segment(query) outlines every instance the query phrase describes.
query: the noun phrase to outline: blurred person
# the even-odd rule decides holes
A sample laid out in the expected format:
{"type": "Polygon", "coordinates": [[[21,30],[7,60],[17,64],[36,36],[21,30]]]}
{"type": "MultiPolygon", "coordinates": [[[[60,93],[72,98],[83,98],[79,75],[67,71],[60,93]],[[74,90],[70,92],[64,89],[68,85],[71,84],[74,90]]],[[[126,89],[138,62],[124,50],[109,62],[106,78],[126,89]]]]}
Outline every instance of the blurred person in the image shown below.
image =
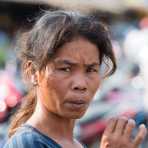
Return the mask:
{"type": "Polygon", "coordinates": [[[148,93],[148,76],[147,78],[148,72],[148,67],[147,69],[148,60],[147,56],[148,52],[148,27],[144,28],[142,28],[135,30],[131,30],[127,35],[124,42],[124,47],[125,55],[127,56],[128,60],[139,64],[140,71],[140,75],[142,79],[141,78],[144,87],[144,91],[145,91],[143,95],[143,102],[144,110],[148,111],[148,99],[147,101],[148,93]]]}
{"type": "MultiPolygon", "coordinates": [[[[12,120],[9,132],[9,139],[4,148],[62,148],[60,147],[69,148],[79,148],[86,147],[73,137],[73,132],[75,121],[83,116],[87,109],[101,83],[100,67],[104,61],[109,69],[104,75],[106,77],[114,73],[116,69],[116,64],[108,31],[105,25],[91,16],[84,15],[77,12],[65,11],[54,11],[52,12],[46,12],[37,22],[31,30],[23,35],[20,58],[22,61],[22,69],[25,80],[30,84],[29,90],[29,94],[24,98],[24,102],[21,107],[12,120]]],[[[112,118],[110,121],[104,133],[100,148],[137,148],[144,138],[146,133],[145,127],[142,124],[137,134],[133,139],[130,138],[133,127],[134,128],[135,124],[133,120],[124,118],[112,118]]]]}

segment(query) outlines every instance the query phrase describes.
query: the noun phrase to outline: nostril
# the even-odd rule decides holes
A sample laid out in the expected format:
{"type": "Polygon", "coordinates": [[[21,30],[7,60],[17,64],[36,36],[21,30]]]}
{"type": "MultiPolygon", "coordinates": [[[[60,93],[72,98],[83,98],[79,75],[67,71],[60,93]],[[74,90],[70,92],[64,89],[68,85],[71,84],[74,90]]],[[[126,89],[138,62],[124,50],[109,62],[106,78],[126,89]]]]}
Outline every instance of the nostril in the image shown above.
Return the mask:
{"type": "Polygon", "coordinates": [[[73,89],[75,90],[82,91],[86,91],[86,87],[74,87],[73,89]]]}

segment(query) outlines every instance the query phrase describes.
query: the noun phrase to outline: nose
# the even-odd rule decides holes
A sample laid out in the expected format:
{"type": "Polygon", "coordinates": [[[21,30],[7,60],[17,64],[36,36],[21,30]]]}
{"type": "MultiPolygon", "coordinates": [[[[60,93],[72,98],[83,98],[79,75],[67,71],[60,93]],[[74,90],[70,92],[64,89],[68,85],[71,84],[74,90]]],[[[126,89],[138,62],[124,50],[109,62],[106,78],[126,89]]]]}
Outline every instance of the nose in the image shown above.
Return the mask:
{"type": "Polygon", "coordinates": [[[83,92],[87,91],[87,81],[84,75],[82,74],[75,74],[75,76],[73,76],[72,83],[72,90],[76,91],[83,92]]]}

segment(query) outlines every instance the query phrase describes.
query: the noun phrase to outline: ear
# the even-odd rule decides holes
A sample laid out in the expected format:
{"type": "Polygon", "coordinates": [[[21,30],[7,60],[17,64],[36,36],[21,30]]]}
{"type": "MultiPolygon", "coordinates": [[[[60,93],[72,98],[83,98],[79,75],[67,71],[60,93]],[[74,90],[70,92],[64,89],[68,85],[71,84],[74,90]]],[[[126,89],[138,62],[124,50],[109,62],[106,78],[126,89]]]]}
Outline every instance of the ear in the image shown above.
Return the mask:
{"type": "Polygon", "coordinates": [[[33,86],[37,86],[38,82],[37,80],[37,76],[35,68],[32,62],[33,61],[27,61],[26,65],[28,68],[28,72],[31,72],[29,73],[30,77],[30,80],[33,86]]]}
{"type": "Polygon", "coordinates": [[[52,74],[53,70],[51,69],[53,69],[53,65],[49,65],[44,68],[46,69],[42,69],[41,71],[38,70],[34,72],[31,76],[31,81],[34,86],[39,85],[40,85],[41,81],[45,78],[47,78],[52,74]]]}
{"type": "MultiPolygon", "coordinates": [[[[23,75],[25,79],[30,81],[30,79],[33,79],[31,77],[34,73],[35,70],[34,69],[33,64],[31,60],[26,61],[28,62],[23,63],[22,67],[23,65],[22,70],[23,68],[24,72],[23,74],[25,75],[23,75]]],[[[31,80],[31,82],[32,82],[32,81],[31,80]]]]}

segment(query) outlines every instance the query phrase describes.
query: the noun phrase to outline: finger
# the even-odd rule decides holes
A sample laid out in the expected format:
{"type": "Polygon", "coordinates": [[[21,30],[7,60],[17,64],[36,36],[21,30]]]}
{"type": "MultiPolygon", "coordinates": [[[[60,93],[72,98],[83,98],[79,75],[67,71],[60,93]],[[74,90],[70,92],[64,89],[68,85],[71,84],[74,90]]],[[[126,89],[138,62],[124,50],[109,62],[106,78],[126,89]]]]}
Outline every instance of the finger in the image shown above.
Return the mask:
{"type": "Polygon", "coordinates": [[[145,137],[147,133],[147,130],[144,124],[142,124],[141,126],[140,124],[139,130],[134,140],[134,144],[136,148],[137,147],[141,144],[145,137]]]}
{"type": "Polygon", "coordinates": [[[124,137],[130,138],[131,136],[132,131],[133,129],[136,125],[135,121],[133,119],[129,119],[127,124],[126,125],[125,130],[123,134],[126,136],[124,137]]]}
{"type": "Polygon", "coordinates": [[[129,120],[125,117],[120,117],[117,122],[115,130],[115,133],[118,137],[118,135],[122,135],[126,125],[128,121],[129,120]]]}
{"type": "Polygon", "coordinates": [[[117,118],[113,117],[115,118],[112,118],[110,119],[106,128],[104,132],[104,134],[108,135],[109,134],[113,132],[116,126],[117,120],[117,118]]]}

